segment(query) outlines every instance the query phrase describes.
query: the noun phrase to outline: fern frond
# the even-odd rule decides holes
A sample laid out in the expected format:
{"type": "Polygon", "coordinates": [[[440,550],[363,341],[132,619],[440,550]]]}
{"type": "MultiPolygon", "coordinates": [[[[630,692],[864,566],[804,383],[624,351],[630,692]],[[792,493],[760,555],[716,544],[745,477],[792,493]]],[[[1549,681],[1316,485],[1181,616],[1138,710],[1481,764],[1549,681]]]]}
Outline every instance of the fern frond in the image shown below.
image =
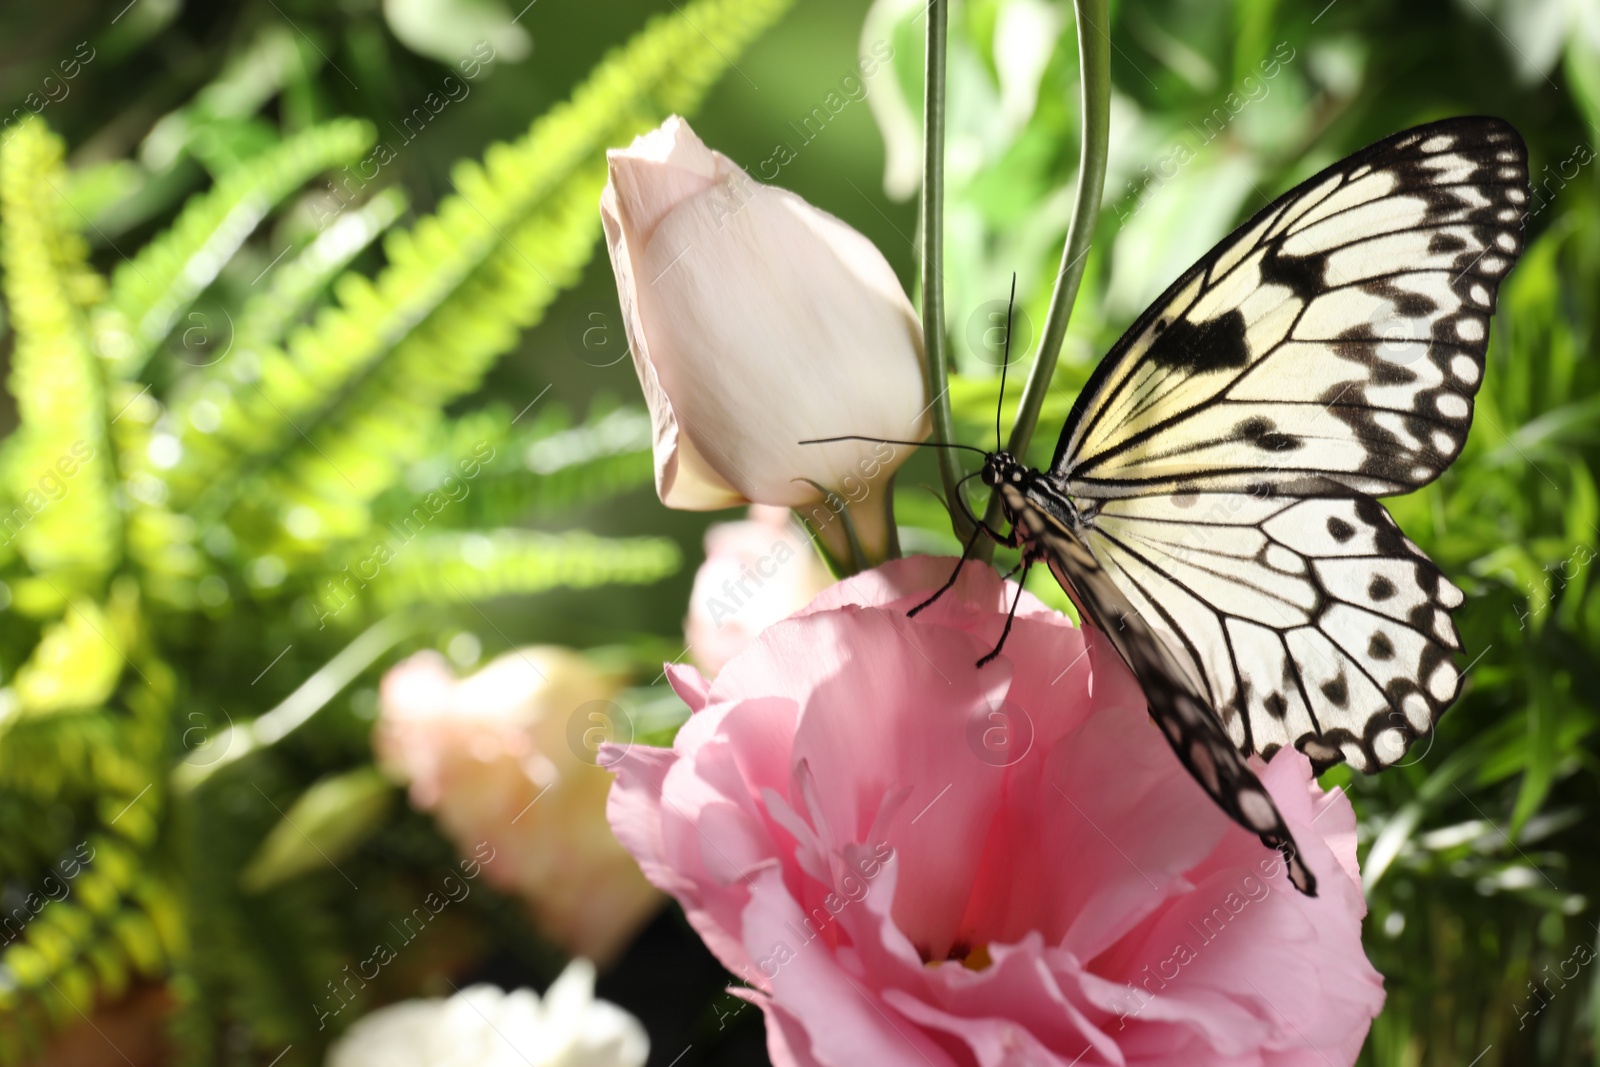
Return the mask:
{"type": "Polygon", "coordinates": [[[170,492],[169,506],[182,511],[216,480],[216,472],[235,452],[249,447],[249,441],[230,438],[244,430],[250,438],[260,434],[260,426],[252,420],[252,408],[261,406],[259,394],[242,384],[254,381],[260,373],[261,352],[275,346],[342,270],[396,221],[408,206],[404,192],[396,186],[380,192],[364,205],[344,212],[301,252],[273,271],[264,291],[246,301],[235,324],[230,354],[181,383],[171,403],[174,425],[182,447],[178,464],[164,477],[170,492]]]}
{"type": "Polygon", "coordinates": [[[530,594],[558,587],[587,588],[609,584],[648,584],[674,573],[682,562],[676,544],[667,538],[606,539],[585,532],[549,533],[507,528],[487,534],[427,533],[406,544],[402,525],[390,525],[396,536],[389,562],[376,564],[379,573],[363,581],[362,574],[373,572],[363,561],[316,584],[325,612],[337,613],[367,591],[384,610],[408,605],[461,603],[500,596],[530,594]]]}
{"type": "Polygon", "coordinates": [[[256,114],[269,99],[278,93],[293,75],[319,63],[320,55],[315,49],[302,49],[294,31],[283,23],[270,22],[262,26],[247,46],[231,57],[214,81],[199,91],[189,103],[157,120],[141,146],[141,160],[152,172],[170,167],[216,120],[240,120],[256,114]]]}
{"type": "Polygon", "coordinates": [[[236,337],[247,350],[280,342],[286,332],[349,263],[391,227],[405,211],[409,202],[403,189],[395,185],[377,193],[363,205],[340,214],[305,249],[273,272],[263,292],[245,301],[237,324],[236,337]]]}
{"type": "Polygon", "coordinates": [[[106,445],[103,383],[92,353],[83,308],[101,295],[103,284],[85,265],[86,249],[81,239],[61,226],[64,144],[38,119],[29,119],[0,148],[0,257],[15,340],[9,386],[16,399],[21,424],[18,443],[7,455],[10,506],[0,518],[0,533],[47,583],[60,574],[59,597],[90,588],[114,566],[119,552],[119,522],[110,489],[114,473],[106,445]]]}
{"type": "Polygon", "coordinates": [[[619,408],[578,427],[523,442],[511,441],[513,468],[495,472],[483,491],[497,507],[515,508],[515,515],[566,508],[600,499],[651,483],[653,477],[652,424],[649,415],[640,408],[619,408]]]}
{"type": "Polygon", "coordinates": [[[157,980],[184,947],[173,891],[149,872],[153,859],[104,834],[93,834],[51,874],[51,897],[25,901],[18,916],[29,920],[13,933],[0,956],[0,1009],[7,1017],[7,1038],[0,1046],[0,1064],[27,1063],[46,1032],[86,1017],[100,997],[116,998],[133,975],[157,980]]]}
{"type": "Polygon", "coordinates": [[[321,171],[357,160],[372,144],[376,134],[368,123],[355,120],[337,120],[305,131],[258,156],[249,167],[230,172],[209,191],[189,201],[171,228],[118,268],[113,278],[108,311],[96,324],[99,349],[126,378],[136,374],[172,328],[179,312],[203,291],[274,206],[321,171]]]}
{"type": "Polygon", "coordinates": [[[510,417],[501,411],[479,412],[451,424],[443,442],[406,469],[403,483],[378,498],[372,511],[381,524],[408,514],[420,494],[435,486],[464,486],[464,496],[436,518],[436,529],[484,528],[510,524],[534,514],[547,513],[603,499],[649,484],[653,476],[651,420],[640,408],[622,408],[591,414],[586,423],[573,427],[563,409],[551,407],[537,419],[526,419],[524,432],[511,433],[510,417]]]}
{"type": "MultiPolygon", "coordinates": [[[[346,536],[364,523],[362,505],[394,482],[403,464],[416,456],[445,404],[476,387],[493,361],[514,345],[520,331],[536,323],[555,294],[576,279],[600,231],[596,203],[606,177],[604,153],[670,114],[692,110],[727,61],[789,6],[789,0],[699,0],[655,21],[625,47],[609,56],[569,102],[537,120],[525,138],[489,149],[483,164],[459,164],[437,214],[386,240],[389,265],[374,282],[349,274],[335,286],[340,305],[292,338],[287,353],[264,354],[256,402],[244,391],[253,431],[237,466],[247,473],[271,466],[270,501],[250,516],[279,522],[297,506],[317,512],[327,540],[346,536]]],[[[229,471],[219,480],[224,493],[238,493],[246,481],[229,471]]]]}
{"type": "Polygon", "coordinates": [[[115,630],[106,614],[91,601],[75,602],[62,620],[48,627],[28,662],[18,671],[14,683],[22,712],[34,714],[97,706],[109,698],[124,668],[124,652],[115,642],[115,630]]]}

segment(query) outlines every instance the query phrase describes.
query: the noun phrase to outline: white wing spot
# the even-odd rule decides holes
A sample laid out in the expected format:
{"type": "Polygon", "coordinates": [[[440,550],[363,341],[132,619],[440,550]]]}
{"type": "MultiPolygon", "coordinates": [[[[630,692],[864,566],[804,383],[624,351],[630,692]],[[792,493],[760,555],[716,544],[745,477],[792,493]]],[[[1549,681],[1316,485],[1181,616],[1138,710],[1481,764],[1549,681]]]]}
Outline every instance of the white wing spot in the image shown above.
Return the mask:
{"type": "Polygon", "coordinates": [[[1427,701],[1420,693],[1411,692],[1402,700],[1402,708],[1409,724],[1419,732],[1428,730],[1432,722],[1431,708],[1427,701]]]}
{"type": "Polygon", "coordinates": [[[1508,208],[1500,212],[1497,217],[1503,221],[1513,221],[1518,217],[1518,213],[1513,209],[1508,208]]]}
{"type": "Polygon", "coordinates": [[[1269,830],[1275,827],[1278,820],[1274,806],[1267,797],[1253,790],[1244,790],[1239,793],[1237,798],[1241,811],[1252,826],[1260,830],[1269,830]]]}
{"type": "Polygon", "coordinates": [[[1523,190],[1517,188],[1507,189],[1506,196],[1511,202],[1519,204],[1525,202],[1526,196],[1523,190]]]}
{"type": "Polygon", "coordinates": [[[1437,430],[1430,436],[1435,449],[1438,453],[1448,454],[1452,452],[1454,447],[1454,439],[1448,434],[1442,431],[1437,430]]]}
{"type": "Polygon", "coordinates": [[[1500,177],[1508,179],[1516,179],[1519,175],[1516,167],[1504,167],[1499,170],[1500,177]]]}
{"type": "Polygon", "coordinates": [[[1347,761],[1354,769],[1364,772],[1368,770],[1369,764],[1365,752],[1362,747],[1354,742],[1348,741],[1339,746],[1347,761]]]}
{"type": "Polygon", "coordinates": [[[1461,339],[1472,342],[1476,342],[1482,339],[1484,335],[1484,326],[1481,320],[1471,316],[1458,319],[1455,323],[1456,332],[1461,339]]]}
{"type": "Polygon", "coordinates": [[[1504,270],[1507,265],[1507,261],[1494,256],[1485,256],[1478,262],[1483,270],[1491,274],[1497,274],[1504,270]]]}
{"type": "Polygon", "coordinates": [[[1441,579],[1437,593],[1438,602],[1447,608],[1454,608],[1460,606],[1464,601],[1464,593],[1452,583],[1441,579]]]}
{"type": "Polygon", "coordinates": [[[1433,153],[1449,148],[1454,143],[1453,138],[1446,135],[1437,135],[1421,143],[1420,147],[1422,151],[1433,153]]]}
{"type": "Polygon", "coordinates": [[[1477,303],[1484,306],[1488,306],[1491,300],[1490,295],[1486,288],[1480,284],[1474,284],[1470,290],[1471,298],[1477,303]]]}
{"type": "Polygon", "coordinates": [[[1453,419],[1459,419],[1467,416],[1470,409],[1465,398],[1455,393],[1443,393],[1436,399],[1436,405],[1441,414],[1453,419]]]}
{"type": "Polygon", "coordinates": [[[1443,702],[1451,698],[1455,692],[1460,676],[1452,664],[1446,662],[1439,665],[1428,680],[1428,688],[1437,701],[1443,702]]]}
{"type": "Polygon", "coordinates": [[[1381,762],[1386,764],[1393,763],[1405,754],[1405,735],[1397,728],[1390,728],[1381,732],[1374,741],[1373,746],[1376,754],[1381,762]]]}
{"type": "Polygon", "coordinates": [[[1498,247],[1505,251],[1510,252],[1516,250],[1516,239],[1512,234],[1503,232],[1496,236],[1495,242],[1498,247]]]}
{"type": "Polygon", "coordinates": [[[1434,629],[1436,635],[1444,644],[1454,646],[1456,640],[1449,613],[1443,610],[1435,610],[1434,629]]]}
{"type": "Polygon", "coordinates": [[[1419,465],[1412,468],[1411,473],[1414,480],[1421,481],[1427,481],[1432,479],[1435,473],[1434,469],[1423,465],[1419,465]]]}
{"type": "Polygon", "coordinates": [[[1480,370],[1475,360],[1464,354],[1459,354],[1452,358],[1451,369],[1456,378],[1469,385],[1476,383],[1480,374],[1480,370]]]}
{"type": "Polygon", "coordinates": [[[1517,158],[1514,152],[1507,150],[1496,153],[1497,160],[1504,162],[1513,162],[1517,158]]]}

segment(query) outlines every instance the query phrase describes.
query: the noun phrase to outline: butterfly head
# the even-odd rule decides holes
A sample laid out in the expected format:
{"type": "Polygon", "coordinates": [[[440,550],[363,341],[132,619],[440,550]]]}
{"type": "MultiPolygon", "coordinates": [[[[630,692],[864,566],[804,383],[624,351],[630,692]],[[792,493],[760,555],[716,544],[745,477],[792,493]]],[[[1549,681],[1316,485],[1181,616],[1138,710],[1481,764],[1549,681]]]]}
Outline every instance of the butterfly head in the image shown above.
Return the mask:
{"type": "Polygon", "coordinates": [[[1011,452],[1001,450],[987,454],[980,476],[986,486],[993,488],[1005,483],[1023,484],[1027,480],[1029,471],[1011,452]]]}

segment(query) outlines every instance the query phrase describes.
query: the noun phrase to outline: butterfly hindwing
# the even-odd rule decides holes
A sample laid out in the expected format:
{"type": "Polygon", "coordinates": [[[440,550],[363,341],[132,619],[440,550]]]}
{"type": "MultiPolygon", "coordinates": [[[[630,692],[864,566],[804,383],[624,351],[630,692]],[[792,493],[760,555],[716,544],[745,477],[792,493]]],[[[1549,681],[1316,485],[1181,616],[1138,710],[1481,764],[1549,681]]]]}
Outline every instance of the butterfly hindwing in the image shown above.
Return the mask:
{"type": "Polygon", "coordinates": [[[1060,530],[1043,512],[1026,503],[1020,493],[1013,495],[1013,510],[1027,530],[1032,551],[1046,559],[1062,587],[1070,591],[1081,612],[1107,637],[1142,685],[1150,712],[1178,758],[1223,811],[1285,857],[1292,883],[1303,892],[1315,896],[1316,879],[1298,853],[1291,833],[1267,791],[1211,712],[1210,703],[1188,667],[1150,626],[1086,545],[1060,530]]]}
{"type": "Polygon", "coordinates": [[[1107,500],[1086,526],[1084,536],[1094,554],[1152,628],[1199,679],[1233,744],[1268,757],[1287,744],[1307,753],[1319,771],[1344,759],[1360,770],[1373,771],[1401,760],[1414,740],[1426,733],[1455,696],[1461,679],[1451,657],[1461,645],[1449,613],[1464,597],[1399,530],[1382,505],[1367,497],[1296,498],[1239,493],[1183,494],[1107,500]]]}
{"type": "Polygon", "coordinates": [[[1242,492],[1267,486],[1297,495],[1401,492],[1432,481],[1458,454],[1467,434],[1498,286],[1520,252],[1528,197],[1525,147],[1513,128],[1497,119],[1450,119],[1395,135],[1334,165],[1262,210],[1175,282],[1106,355],[1067,423],[1051,470],[1077,495],[1109,497],[1156,491],[1242,492]]]}

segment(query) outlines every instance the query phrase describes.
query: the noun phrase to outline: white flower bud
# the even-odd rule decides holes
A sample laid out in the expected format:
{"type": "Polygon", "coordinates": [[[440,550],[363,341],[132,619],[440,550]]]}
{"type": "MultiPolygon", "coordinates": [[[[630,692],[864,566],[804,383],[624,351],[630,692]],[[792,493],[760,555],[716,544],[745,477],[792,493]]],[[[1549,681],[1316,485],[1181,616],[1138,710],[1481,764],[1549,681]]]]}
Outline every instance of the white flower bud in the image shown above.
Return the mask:
{"type": "Polygon", "coordinates": [[[657,490],[667,506],[697,511],[749,502],[803,508],[825,498],[818,485],[855,504],[883,492],[888,477],[911,452],[865,442],[801,445],[800,440],[851,434],[918,441],[928,433],[919,321],[885,258],[864,236],[788,191],[755,182],[726,157],[709,149],[675,116],[625,149],[608,153],[610,180],[601,198],[601,212],[635,364],[653,418],[657,490]]]}

